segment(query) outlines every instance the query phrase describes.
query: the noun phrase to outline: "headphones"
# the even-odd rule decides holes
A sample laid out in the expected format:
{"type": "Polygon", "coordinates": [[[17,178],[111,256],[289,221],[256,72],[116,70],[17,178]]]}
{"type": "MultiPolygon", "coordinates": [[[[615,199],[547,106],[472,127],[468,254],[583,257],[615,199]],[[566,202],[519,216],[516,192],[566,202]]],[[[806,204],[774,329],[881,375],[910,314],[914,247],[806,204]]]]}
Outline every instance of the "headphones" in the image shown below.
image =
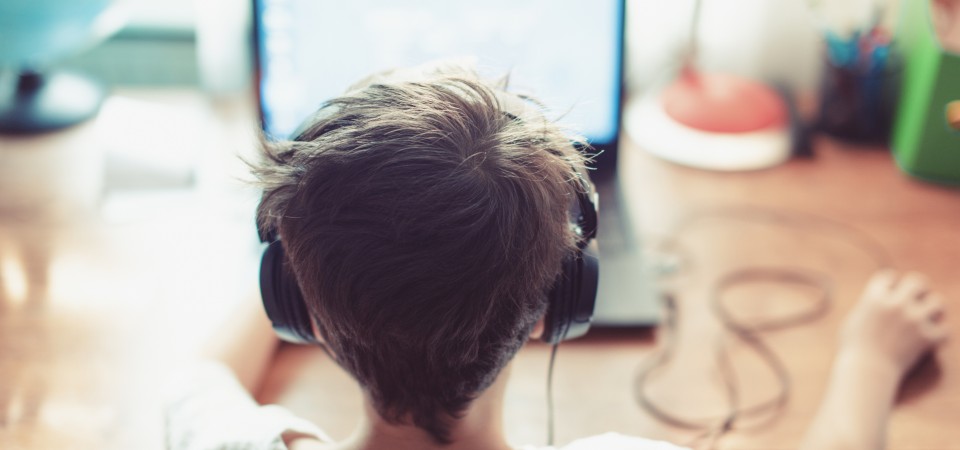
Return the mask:
{"type": "MultiPolygon", "coordinates": [[[[561,271],[549,292],[544,331],[541,341],[552,344],[582,336],[588,331],[595,307],[599,277],[599,255],[596,237],[598,225],[597,208],[598,196],[591,183],[577,171],[577,176],[572,182],[576,196],[569,210],[571,228],[577,236],[576,250],[564,258],[561,271]]],[[[287,259],[277,230],[266,230],[258,227],[258,232],[261,242],[268,244],[262,256],[260,271],[260,291],[265,310],[275,331],[282,340],[293,343],[310,344],[321,344],[314,332],[314,325],[304,301],[302,292],[287,259]]]]}
{"type": "MultiPolygon", "coordinates": [[[[571,208],[572,227],[578,239],[576,250],[563,259],[561,271],[550,290],[542,341],[552,344],[582,336],[588,331],[594,311],[599,278],[599,262],[597,244],[595,240],[598,224],[596,203],[598,198],[594,190],[580,190],[589,186],[586,181],[580,181],[575,201],[571,208]]],[[[306,344],[320,344],[314,333],[313,324],[297,280],[289,265],[281,242],[276,232],[259,229],[261,242],[269,243],[262,255],[260,270],[260,288],[263,305],[275,331],[281,339],[288,342],[306,344]]]]}
{"type": "Polygon", "coordinates": [[[548,305],[544,323],[544,332],[540,340],[550,344],[557,344],[563,341],[583,336],[589,329],[595,308],[599,278],[599,253],[596,238],[598,225],[597,208],[598,196],[591,184],[578,173],[576,200],[571,206],[570,214],[574,233],[577,235],[577,249],[563,260],[561,271],[548,294],[548,305]]]}

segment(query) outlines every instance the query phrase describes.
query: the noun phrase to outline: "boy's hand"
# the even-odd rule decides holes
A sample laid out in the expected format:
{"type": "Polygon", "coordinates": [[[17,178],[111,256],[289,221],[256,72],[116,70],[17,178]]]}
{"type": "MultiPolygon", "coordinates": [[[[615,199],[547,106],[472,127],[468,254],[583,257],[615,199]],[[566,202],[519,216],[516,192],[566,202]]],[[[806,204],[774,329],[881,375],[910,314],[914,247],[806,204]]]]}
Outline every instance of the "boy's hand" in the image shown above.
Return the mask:
{"type": "Polygon", "coordinates": [[[898,274],[889,270],[876,273],[868,283],[859,302],[850,313],[842,330],[840,347],[829,386],[823,402],[801,446],[802,450],[869,449],[880,449],[885,447],[886,426],[899,384],[904,374],[913,367],[922,356],[946,338],[947,331],[943,321],[943,302],[939,294],[931,291],[925,278],[917,273],[898,274]]]}
{"type": "Polygon", "coordinates": [[[876,273],[868,283],[859,302],[850,314],[842,331],[841,353],[856,358],[865,358],[892,369],[898,378],[914,366],[922,356],[947,338],[947,329],[943,320],[944,313],[942,296],[931,290],[925,277],[912,271],[900,276],[890,269],[876,273]]]}

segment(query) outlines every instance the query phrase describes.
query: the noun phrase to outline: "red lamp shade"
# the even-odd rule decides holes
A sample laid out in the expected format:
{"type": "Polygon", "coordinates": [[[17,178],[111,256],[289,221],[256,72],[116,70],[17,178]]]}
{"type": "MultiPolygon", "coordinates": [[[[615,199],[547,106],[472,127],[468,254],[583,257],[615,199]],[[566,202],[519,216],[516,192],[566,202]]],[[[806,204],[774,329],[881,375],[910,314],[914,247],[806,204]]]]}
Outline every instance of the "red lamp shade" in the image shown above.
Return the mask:
{"type": "Polygon", "coordinates": [[[717,133],[746,133],[784,125],[788,119],[787,108],[780,96],[771,88],[761,83],[747,79],[729,75],[700,74],[692,70],[685,70],[683,74],[664,91],[661,100],[665,113],[676,122],[695,129],[717,133]]]}

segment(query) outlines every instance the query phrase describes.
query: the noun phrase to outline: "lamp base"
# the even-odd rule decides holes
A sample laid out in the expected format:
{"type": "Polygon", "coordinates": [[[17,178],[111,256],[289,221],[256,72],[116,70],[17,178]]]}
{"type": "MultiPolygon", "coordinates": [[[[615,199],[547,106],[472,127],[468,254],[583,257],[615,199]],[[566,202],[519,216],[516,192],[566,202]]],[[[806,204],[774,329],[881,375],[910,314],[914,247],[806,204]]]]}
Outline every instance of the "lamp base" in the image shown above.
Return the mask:
{"type": "Polygon", "coordinates": [[[35,134],[65,128],[85,121],[96,115],[105,97],[105,90],[93,81],[78,75],[59,72],[44,74],[31,71],[22,71],[14,77],[13,83],[5,82],[0,78],[0,134],[35,134]]]}
{"type": "Polygon", "coordinates": [[[759,82],[734,76],[698,73],[689,66],[684,68],[679,77],[661,93],[634,101],[627,111],[625,126],[632,138],[640,147],[661,158],[672,162],[702,169],[727,171],[754,170],[776,166],[791,157],[792,144],[788,105],[775,90],[759,82]]]}
{"type": "Polygon", "coordinates": [[[790,128],[785,124],[754,131],[738,133],[723,133],[706,131],[685,125],[677,121],[666,112],[659,96],[646,96],[631,103],[627,109],[624,125],[631,138],[639,147],[656,156],[671,162],[701,169],[723,171],[739,171],[756,170],[773,167],[790,159],[792,149],[790,128]]]}

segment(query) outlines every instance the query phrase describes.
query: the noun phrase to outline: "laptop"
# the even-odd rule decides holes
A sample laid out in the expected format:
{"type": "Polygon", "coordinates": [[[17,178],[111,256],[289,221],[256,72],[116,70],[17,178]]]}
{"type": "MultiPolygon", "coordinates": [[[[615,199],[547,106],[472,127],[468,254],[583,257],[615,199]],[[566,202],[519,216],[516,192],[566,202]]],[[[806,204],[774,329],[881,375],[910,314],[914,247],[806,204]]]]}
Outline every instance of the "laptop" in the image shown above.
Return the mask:
{"type": "Polygon", "coordinates": [[[254,26],[257,84],[261,121],[266,137],[276,139],[289,138],[306,118],[311,116],[324,101],[342,94],[348,86],[371,73],[444,59],[471,60],[482,76],[494,78],[509,74],[509,89],[532,94],[550,108],[549,114],[561,124],[579,131],[599,153],[592,176],[601,197],[599,240],[602,267],[594,324],[617,326],[652,325],[658,320],[658,307],[643,263],[641,244],[632,225],[633,221],[617,182],[616,167],[620,131],[624,46],[625,0],[486,0],[479,2],[440,0],[370,0],[359,2],[324,0],[254,0],[254,26]]]}

